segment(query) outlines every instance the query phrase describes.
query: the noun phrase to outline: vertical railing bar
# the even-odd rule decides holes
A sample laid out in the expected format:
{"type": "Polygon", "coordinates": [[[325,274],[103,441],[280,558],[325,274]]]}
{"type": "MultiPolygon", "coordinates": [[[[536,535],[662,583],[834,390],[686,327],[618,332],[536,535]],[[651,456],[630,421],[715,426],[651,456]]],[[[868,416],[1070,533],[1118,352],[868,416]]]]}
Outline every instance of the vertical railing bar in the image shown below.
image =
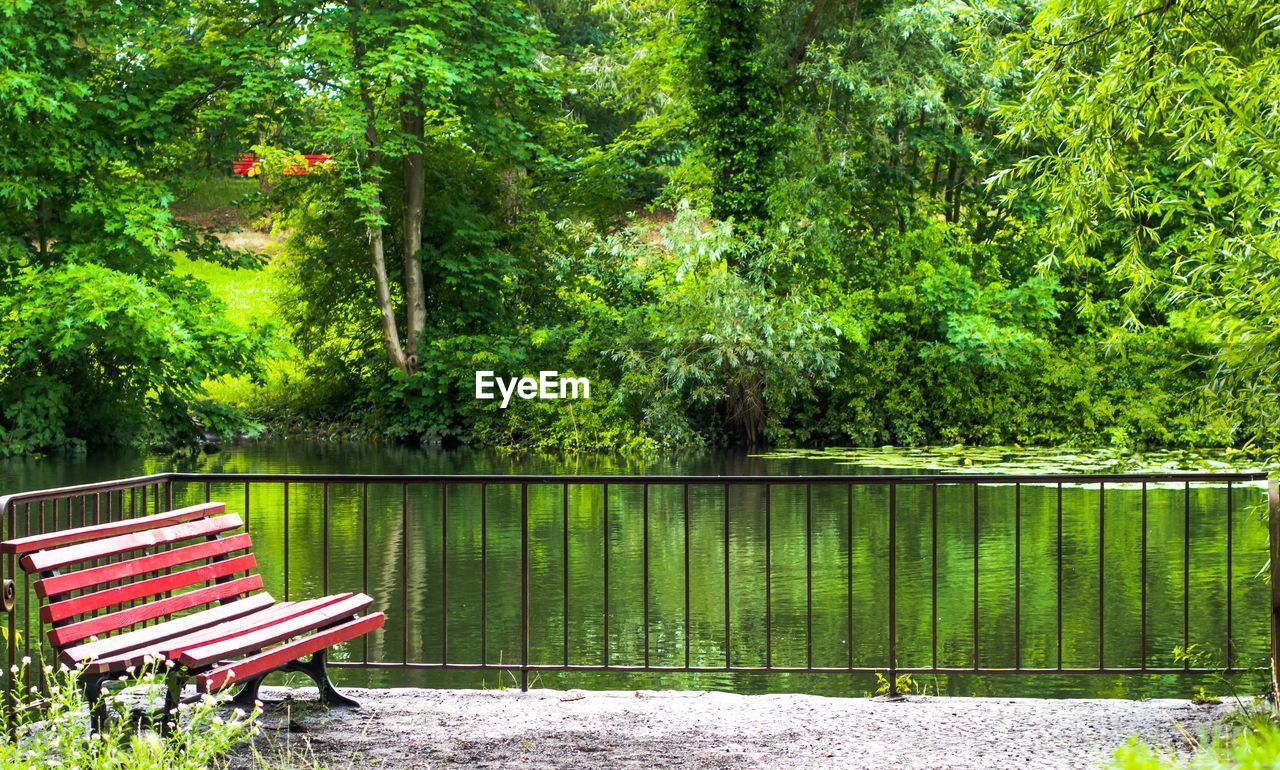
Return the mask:
{"type": "Polygon", "coordinates": [[[409,486],[407,482],[402,482],[402,507],[401,536],[402,542],[401,555],[402,565],[401,588],[402,626],[402,661],[407,664],[409,660],[409,619],[411,615],[409,604],[408,580],[409,564],[409,486]]]}
{"type": "Polygon", "coordinates": [[[979,661],[980,650],[979,627],[979,559],[980,541],[979,518],[979,493],[980,487],[976,482],[973,486],[972,504],[973,516],[973,635],[972,643],[973,651],[973,669],[977,670],[980,666],[979,661]]]}
{"type": "Polygon", "coordinates": [[[897,549],[896,544],[897,492],[897,483],[889,482],[889,501],[888,522],[889,526],[888,581],[888,611],[889,619],[888,626],[889,684],[888,695],[892,698],[898,695],[897,680],[896,577],[897,549]]]}
{"type": "Polygon", "coordinates": [[[732,669],[731,642],[731,616],[730,593],[730,542],[729,519],[730,515],[729,486],[726,482],[723,486],[723,538],[724,560],[724,607],[725,669],[732,669]]]}
{"type": "Polygon", "coordinates": [[[848,483],[846,490],[847,495],[846,526],[847,531],[846,554],[846,601],[847,668],[852,669],[854,665],[853,628],[853,519],[853,483],[848,483]]]}
{"type": "Polygon", "coordinates": [[[1141,648],[1140,661],[1140,668],[1146,670],[1148,663],[1147,641],[1148,589],[1148,484],[1144,481],[1141,485],[1141,586],[1140,595],[1141,599],[1140,639],[1141,648]]]}
{"type": "Polygon", "coordinates": [[[812,484],[805,484],[806,496],[805,500],[806,512],[806,628],[807,654],[807,668],[813,669],[813,559],[812,550],[813,533],[812,510],[812,484]]]}
{"type": "Polygon", "coordinates": [[[529,643],[529,524],[528,483],[521,483],[521,490],[521,677],[521,692],[528,692],[529,643]]]}
{"type": "Polygon", "coordinates": [[[642,484],[642,594],[643,612],[642,616],[643,628],[643,659],[645,669],[649,668],[650,662],[650,607],[649,603],[650,577],[649,508],[649,484],[642,484]]]}
{"type": "Polygon", "coordinates": [[[931,620],[930,624],[931,634],[931,668],[936,670],[938,666],[937,644],[938,624],[937,590],[938,582],[938,551],[937,547],[938,531],[938,486],[935,481],[931,485],[931,514],[930,518],[931,536],[931,554],[930,558],[931,568],[931,620]]]}
{"type": "MultiPolygon", "coordinates": [[[[29,574],[24,571],[23,578],[24,586],[23,591],[24,597],[23,608],[23,631],[22,635],[23,641],[24,655],[30,658],[31,643],[30,620],[31,616],[30,607],[30,583],[29,574]]],[[[32,507],[31,503],[26,503],[24,513],[25,535],[31,535],[32,507]]],[[[30,671],[23,673],[24,686],[30,687],[30,671]]],[[[123,507],[123,492],[121,492],[121,507],[123,507]]],[[[17,661],[11,660],[10,665],[14,665],[17,661]]]]}
{"type": "Polygon", "coordinates": [[[326,596],[329,592],[330,552],[330,484],[326,481],[322,486],[322,591],[326,596]]]}
{"type": "Polygon", "coordinates": [[[1063,637],[1064,633],[1063,624],[1063,484],[1059,481],[1056,486],[1056,517],[1057,529],[1056,552],[1056,575],[1057,581],[1056,604],[1057,615],[1056,622],[1056,646],[1057,670],[1063,670],[1063,637]]]}
{"type": "Polygon", "coordinates": [[[609,484],[605,483],[602,490],[603,496],[602,504],[603,554],[603,622],[602,626],[603,634],[603,667],[608,668],[610,664],[610,631],[609,626],[610,614],[609,610],[610,594],[610,541],[609,518],[609,484]]]}
{"type": "Polygon", "coordinates": [[[772,668],[772,572],[771,553],[772,549],[771,538],[771,484],[765,483],[765,491],[764,510],[765,518],[765,597],[766,601],[765,614],[765,643],[766,669],[772,668]]]}
{"type": "Polygon", "coordinates": [[[448,483],[444,482],[440,484],[441,492],[441,665],[447,667],[448,663],[449,596],[448,589],[448,483]]]}
{"type": "Polygon", "coordinates": [[[166,492],[166,510],[173,510],[174,502],[174,483],[172,479],[168,479],[165,484],[166,492]]]}
{"type": "Polygon", "coordinates": [[[691,667],[691,611],[690,602],[691,598],[690,583],[690,519],[689,486],[686,482],[683,486],[683,524],[684,546],[683,550],[684,564],[683,576],[684,582],[684,666],[686,670],[691,667]]]}
{"type": "Polygon", "coordinates": [[[1015,669],[1022,669],[1021,628],[1022,605],[1021,600],[1021,523],[1022,516],[1021,493],[1022,487],[1021,483],[1015,483],[1015,568],[1015,618],[1014,641],[1015,669]]]}
{"type": "Polygon", "coordinates": [[[1230,670],[1233,664],[1234,653],[1233,644],[1233,482],[1228,479],[1226,490],[1227,501],[1226,510],[1226,625],[1225,668],[1230,670]]]}
{"type": "Polygon", "coordinates": [[[487,650],[487,578],[488,574],[487,565],[487,490],[488,484],[482,482],[481,487],[481,619],[480,623],[481,645],[481,663],[486,666],[488,661],[487,650]]]}
{"type": "MultiPolygon", "coordinates": [[[[361,533],[362,543],[361,576],[362,592],[368,595],[369,589],[369,520],[368,497],[369,483],[364,481],[361,486],[361,533]]],[[[363,645],[362,660],[367,665],[369,661],[369,635],[365,634],[363,638],[363,645]]]]}
{"type": "Polygon", "coordinates": [[[283,485],[283,538],[284,590],[284,600],[289,602],[291,593],[290,564],[290,482],[285,481],[283,485]]]}
{"type": "MultiPolygon", "coordinates": [[[[40,530],[43,533],[50,531],[47,526],[46,517],[46,510],[45,501],[40,501],[39,508],[40,530]]],[[[38,681],[41,692],[45,692],[45,677],[41,666],[28,666],[29,669],[33,667],[37,669],[38,675],[38,681]]],[[[46,637],[46,633],[44,627],[44,621],[42,615],[39,626],[39,631],[38,644],[42,646],[46,637]]],[[[29,613],[30,603],[25,611],[29,613]]],[[[29,576],[26,584],[30,584],[29,576]]],[[[56,515],[56,501],[55,503],[55,517],[56,515]]],[[[35,658],[28,653],[28,657],[35,658]]]]}
{"type": "MultiPolygon", "coordinates": [[[[16,741],[17,737],[16,707],[17,683],[11,668],[5,671],[6,683],[6,725],[10,741],[16,741]]],[[[6,636],[8,660],[9,666],[12,667],[17,662],[17,647],[16,612],[9,612],[6,623],[7,632],[6,636]]],[[[5,539],[17,538],[17,503],[10,502],[5,509],[7,531],[4,534],[5,539]]],[[[16,582],[17,578],[17,555],[9,554],[5,561],[7,569],[7,578],[16,582]]],[[[23,614],[28,615],[30,610],[24,603],[23,614]]]]}
{"type": "Polygon", "coordinates": [[[204,489],[204,498],[206,503],[211,501],[211,482],[207,480],[203,483],[204,489]]]}
{"type": "Polygon", "coordinates": [[[1268,510],[1270,598],[1271,602],[1270,613],[1271,684],[1273,693],[1280,693],[1280,482],[1274,479],[1269,479],[1267,484],[1268,510]]]}
{"type": "Polygon", "coordinates": [[[244,484],[244,520],[246,533],[250,533],[251,529],[250,498],[250,482],[246,480],[244,484]]]}
{"type": "MultiPolygon", "coordinates": [[[[1190,508],[1190,482],[1186,481],[1184,485],[1184,548],[1183,579],[1184,586],[1183,601],[1183,649],[1187,650],[1190,644],[1189,640],[1190,568],[1191,543],[1190,508]]],[[[1190,657],[1185,657],[1184,662],[1184,670],[1190,670],[1190,657]]]]}
{"type": "Polygon", "coordinates": [[[1105,482],[1100,482],[1099,487],[1099,555],[1098,559],[1099,579],[1098,604],[1098,670],[1105,670],[1105,482]]]}
{"type": "Polygon", "coordinates": [[[563,630],[563,663],[566,669],[569,665],[569,626],[570,608],[569,593],[570,589],[569,544],[569,484],[562,484],[562,569],[563,630]]]}

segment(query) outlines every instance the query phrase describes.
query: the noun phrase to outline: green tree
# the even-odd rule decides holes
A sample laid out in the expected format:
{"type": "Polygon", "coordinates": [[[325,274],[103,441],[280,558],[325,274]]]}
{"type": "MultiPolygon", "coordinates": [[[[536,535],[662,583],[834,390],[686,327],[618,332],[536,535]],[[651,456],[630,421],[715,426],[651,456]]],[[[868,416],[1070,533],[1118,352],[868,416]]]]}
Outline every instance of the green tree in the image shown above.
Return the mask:
{"type": "Polygon", "coordinates": [[[779,116],[778,71],[766,57],[765,31],[769,22],[768,4],[757,0],[710,0],[694,3],[689,12],[691,19],[683,41],[688,97],[694,118],[692,128],[700,159],[707,164],[710,175],[710,207],[713,218],[733,221],[747,232],[756,233],[768,215],[767,207],[780,135],[779,116]]]}
{"type": "Polygon", "coordinates": [[[1280,225],[1274,202],[1280,198],[1280,109],[1273,98],[1280,69],[1280,5],[1273,2],[1222,0],[1193,4],[1128,0],[1056,0],[1044,4],[1026,30],[1008,43],[1003,66],[1027,73],[1031,81],[1021,98],[1002,111],[1008,141],[1033,146],[1032,154],[1012,166],[1008,175],[1027,183],[1014,197],[1032,195],[1049,208],[1057,258],[1077,266],[1097,261],[1130,284],[1130,324],[1143,325],[1173,313],[1213,335],[1217,369],[1212,382],[1228,396],[1218,408],[1233,411],[1241,431],[1275,438],[1280,410],[1280,338],[1275,322],[1280,225]]]}
{"type": "Polygon", "coordinates": [[[266,332],[227,323],[221,304],[198,283],[171,277],[174,253],[235,263],[239,259],[168,212],[191,148],[190,139],[200,111],[234,81],[234,74],[219,66],[228,39],[209,32],[205,18],[240,17],[236,2],[209,2],[195,14],[178,3],[102,3],[67,0],[39,4],[21,0],[0,8],[0,199],[0,388],[5,404],[0,420],[0,452],[26,452],[78,442],[139,438],[164,443],[187,442],[204,431],[227,433],[251,426],[243,416],[202,398],[205,377],[256,373],[266,332]]]}
{"type": "Polygon", "coordinates": [[[543,96],[544,84],[536,63],[542,35],[521,4],[478,3],[467,0],[425,4],[390,0],[350,0],[342,4],[306,3],[296,8],[298,34],[304,41],[279,60],[300,85],[291,98],[314,101],[320,121],[310,131],[310,140],[334,154],[333,171],[362,226],[387,358],[394,367],[409,375],[418,370],[430,313],[424,256],[431,249],[422,241],[430,196],[447,198],[449,191],[427,189],[432,151],[444,155],[455,147],[503,161],[501,176],[508,217],[516,216],[520,210],[521,180],[540,152],[528,118],[528,103],[543,96]],[[399,247],[399,266],[389,265],[388,247],[399,247]],[[390,222],[400,219],[399,234],[389,235],[390,222]]]}

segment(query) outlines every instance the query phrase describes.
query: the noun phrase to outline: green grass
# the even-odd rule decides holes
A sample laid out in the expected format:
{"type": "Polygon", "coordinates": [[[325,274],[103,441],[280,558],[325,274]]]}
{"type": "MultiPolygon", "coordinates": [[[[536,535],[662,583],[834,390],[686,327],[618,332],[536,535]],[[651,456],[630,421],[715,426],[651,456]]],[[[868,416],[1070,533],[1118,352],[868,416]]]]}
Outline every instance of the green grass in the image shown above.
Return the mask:
{"type": "Polygon", "coordinates": [[[1278,714],[1268,701],[1245,701],[1229,715],[1216,734],[1196,736],[1184,733],[1184,739],[1195,748],[1190,756],[1177,756],[1153,747],[1136,738],[1116,751],[1111,768],[1115,770],[1221,770],[1227,768],[1237,768],[1241,770],[1261,770],[1265,768],[1280,768],[1280,727],[1277,723],[1278,714]]]}
{"type": "Polygon", "coordinates": [[[246,324],[267,321],[276,316],[277,268],[273,262],[260,269],[234,269],[208,262],[176,257],[175,273],[191,275],[205,282],[213,292],[227,304],[229,318],[239,324],[246,324]]]}
{"type": "MultiPolygon", "coordinates": [[[[236,269],[205,261],[176,256],[174,272],[199,278],[227,304],[229,319],[241,325],[269,322],[278,316],[277,298],[279,286],[277,255],[289,235],[285,231],[265,232],[252,226],[253,206],[241,207],[238,203],[259,190],[254,180],[231,177],[212,177],[201,181],[190,196],[172,207],[176,216],[217,231],[222,242],[231,248],[266,255],[269,261],[260,269],[236,269]]],[[[245,378],[224,377],[206,384],[210,396],[216,400],[244,407],[262,401],[272,383],[285,383],[296,366],[291,350],[285,349],[282,357],[270,363],[266,385],[258,385],[245,378]]]]}

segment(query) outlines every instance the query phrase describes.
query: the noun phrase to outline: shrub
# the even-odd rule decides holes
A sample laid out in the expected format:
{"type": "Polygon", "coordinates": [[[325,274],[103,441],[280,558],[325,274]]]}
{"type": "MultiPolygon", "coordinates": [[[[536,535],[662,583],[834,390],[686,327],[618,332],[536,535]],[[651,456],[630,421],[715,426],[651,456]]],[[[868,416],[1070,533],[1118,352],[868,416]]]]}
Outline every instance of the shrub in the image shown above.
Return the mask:
{"type": "MultiPolygon", "coordinates": [[[[237,744],[255,734],[258,711],[247,714],[240,710],[228,717],[225,712],[226,698],[206,696],[192,705],[181,707],[177,718],[182,724],[161,737],[159,720],[167,716],[161,710],[149,711],[139,720],[132,719],[134,701],[139,695],[151,701],[164,692],[163,669],[152,668],[130,678],[127,687],[108,689],[104,698],[111,717],[99,732],[92,731],[78,671],[44,667],[48,696],[41,696],[37,688],[16,692],[13,704],[0,697],[0,725],[12,719],[16,727],[13,735],[0,736],[0,767],[16,770],[63,768],[79,770],[199,770],[226,765],[223,757],[237,744]]],[[[13,681],[22,681],[26,671],[15,665],[13,681]]]]}

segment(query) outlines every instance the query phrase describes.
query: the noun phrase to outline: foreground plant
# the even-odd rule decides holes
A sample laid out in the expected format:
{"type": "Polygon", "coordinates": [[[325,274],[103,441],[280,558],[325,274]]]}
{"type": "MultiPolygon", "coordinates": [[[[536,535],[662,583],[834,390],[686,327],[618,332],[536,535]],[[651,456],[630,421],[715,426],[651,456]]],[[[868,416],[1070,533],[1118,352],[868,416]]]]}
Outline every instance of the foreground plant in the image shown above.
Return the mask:
{"type": "Polygon", "coordinates": [[[1116,751],[1111,767],[1117,770],[1215,770],[1219,768],[1280,768],[1280,716],[1270,702],[1259,700],[1242,704],[1228,715],[1219,733],[1197,738],[1184,734],[1185,739],[1194,748],[1190,756],[1179,756],[1154,747],[1135,737],[1116,751]]]}
{"type": "MultiPolygon", "coordinates": [[[[158,664],[120,679],[111,687],[104,687],[103,700],[109,716],[99,731],[92,731],[79,670],[44,668],[47,694],[42,696],[37,687],[16,691],[12,700],[0,699],[0,725],[14,724],[14,729],[0,737],[0,767],[22,770],[38,768],[73,768],[77,770],[197,770],[225,766],[228,751],[257,732],[258,709],[250,714],[238,709],[227,716],[226,697],[207,696],[168,715],[153,707],[164,698],[164,668],[158,664]],[[162,719],[172,720],[170,730],[162,730],[162,719]]],[[[25,665],[12,667],[13,682],[27,681],[25,665]]]]}

